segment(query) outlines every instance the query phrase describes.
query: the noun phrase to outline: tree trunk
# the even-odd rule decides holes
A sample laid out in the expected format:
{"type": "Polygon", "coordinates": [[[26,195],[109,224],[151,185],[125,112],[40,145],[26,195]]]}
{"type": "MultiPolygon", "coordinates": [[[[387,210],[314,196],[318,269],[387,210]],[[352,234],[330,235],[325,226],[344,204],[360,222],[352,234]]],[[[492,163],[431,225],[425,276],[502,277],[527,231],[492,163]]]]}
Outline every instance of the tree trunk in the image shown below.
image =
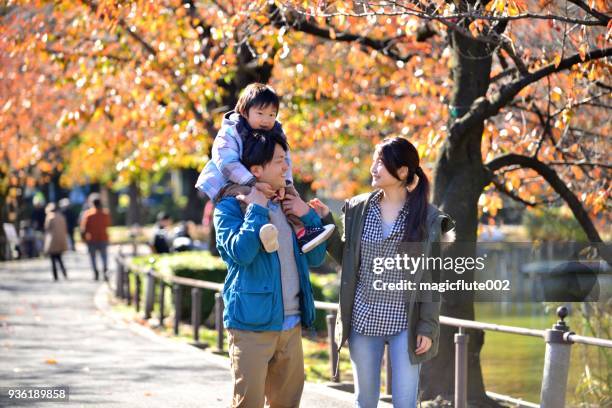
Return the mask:
{"type": "Polygon", "coordinates": [[[142,225],[143,218],[142,215],[142,207],[140,190],[137,181],[132,181],[129,186],[128,190],[129,198],[129,205],[127,213],[126,222],[127,226],[132,226],[130,225],[137,224],[142,225]]]}
{"type": "Polygon", "coordinates": [[[118,208],[119,206],[119,194],[111,189],[112,188],[103,187],[102,191],[103,190],[106,197],[106,201],[108,208],[109,212],[114,223],[116,223],[119,218],[118,208]]]}
{"type": "Polygon", "coordinates": [[[196,183],[199,174],[196,169],[181,169],[182,181],[183,186],[182,190],[186,192],[188,200],[183,214],[183,219],[192,221],[199,224],[202,220],[203,212],[206,201],[194,187],[196,183]]]}
{"type": "MultiPolygon", "coordinates": [[[[452,122],[467,113],[473,101],[485,95],[488,88],[491,65],[491,56],[486,44],[470,40],[455,32],[450,32],[450,38],[454,61],[452,72],[454,80],[454,90],[451,103],[450,135],[442,147],[435,171],[433,203],[447,213],[456,221],[456,239],[465,252],[465,243],[474,243],[470,256],[474,256],[478,221],[478,200],[488,181],[481,155],[481,140],[484,127],[483,121],[460,135],[452,134],[452,122]]],[[[441,326],[439,350],[438,355],[423,366],[421,381],[424,399],[433,399],[439,395],[452,401],[454,392],[454,334],[458,330],[448,326],[441,326]]],[[[469,335],[468,362],[468,399],[471,405],[498,405],[486,397],[480,362],[480,352],[484,343],[484,332],[479,330],[466,330],[469,335]]],[[[473,298],[446,292],[443,296],[444,300],[441,310],[442,315],[471,320],[475,318],[473,298]]],[[[453,271],[440,278],[452,280],[458,277],[453,271]]],[[[473,278],[473,273],[465,272],[460,278],[468,280],[473,278]]]]}

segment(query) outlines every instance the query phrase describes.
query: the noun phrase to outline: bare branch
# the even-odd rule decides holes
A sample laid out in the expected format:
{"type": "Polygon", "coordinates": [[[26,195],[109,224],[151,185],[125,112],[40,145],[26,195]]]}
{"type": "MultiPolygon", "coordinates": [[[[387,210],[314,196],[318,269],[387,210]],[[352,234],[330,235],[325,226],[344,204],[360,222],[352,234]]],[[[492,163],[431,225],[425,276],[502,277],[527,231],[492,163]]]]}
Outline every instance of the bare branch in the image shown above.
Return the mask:
{"type": "MultiPolygon", "coordinates": [[[[602,97],[610,95],[612,92],[612,90],[608,92],[603,92],[599,94],[595,95],[593,95],[578,102],[574,103],[570,106],[568,107],[572,109],[574,108],[583,105],[594,105],[593,101],[594,101],[602,97]]],[[[557,116],[567,109],[563,108],[556,111],[550,115],[551,118],[557,116]]],[[[602,105],[602,107],[606,107],[608,108],[610,107],[606,105],[602,105]]]]}
{"type": "Polygon", "coordinates": [[[490,83],[494,83],[508,76],[512,75],[518,71],[516,67],[513,67],[506,69],[498,74],[490,78],[490,83]]]}
{"type": "Polygon", "coordinates": [[[92,58],[90,59],[106,58],[117,61],[124,62],[130,62],[131,60],[130,58],[118,56],[117,55],[100,53],[98,54],[82,52],[74,51],[70,51],[50,48],[45,46],[44,51],[50,54],[61,56],[79,57],[92,58]]]}
{"type": "Polygon", "coordinates": [[[451,143],[461,137],[465,131],[477,123],[495,115],[515,97],[521,90],[547,76],[568,69],[577,64],[607,57],[612,55],[612,48],[594,50],[586,54],[583,60],[579,54],[577,54],[562,60],[558,65],[551,64],[520,78],[509,84],[501,86],[500,90],[491,98],[482,97],[477,99],[473,104],[470,110],[463,116],[455,121],[451,127],[449,140],[451,143]]]}
{"type": "Polygon", "coordinates": [[[333,32],[328,29],[309,22],[302,16],[290,12],[284,15],[284,20],[280,17],[273,19],[273,24],[277,27],[289,26],[294,29],[317,37],[340,42],[353,42],[365,45],[369,48],[382,52],[384,55],[397,61],[407,62],[418,54],[414,53],[406,55],[402,55],[392,47],[398,38],[379,39],[375,39],[356,34],[344,32],[339,33],[333,32]]]}
{"type": "Polygon", "coordinates": [[[511,191],[506,188],[499,180],[493,178],[492,183],[496,186],[497,190],[506,195],[514,200],[523,204],[530,207],[534,207],[538,205],[538,203],[525,200],[518,195],[511,191]]]}
{"type": "Polygon", "coordinates": [[[610,91],[612,91],[612,86],[606,84],[600,81],[596,81],[593,83],[599,87],[606,89],[610,91]]]}
{"type": "Polygon", "coordinates": [[[593,242],[603,242],[597,230],[590,219],[588,214],[576,196],[566,185],[560,178],[555,171],[546,164],[535,158],[512,153],[497,157],[485,165],[491,173],[491,178],[494,178],[494,172],[507,166],[513,165],[517,165],[523,168],[528,168],[535,171],[546,180],[549,185],[555,190],[568,205],[585,232],[588,238],[593,242]]]}
{"type": "Polygon", "coordinates": [[[317,12],[313,13],[308,10],[295,9],[297,13],[312,17],[334,17],[338,16],[351,17],[386,16],[396,16],[409,15],[428,20],[436,20],[442,22],[453,22],[463,19],[493,21],[509,21],[529,19],[548,20],[554,20],[572,24],[591,26],[607,26],[607,24],[600,20],[589,20],[573,18],[565,16],[550,14],[524,13],[512,16],[498,16],[487,14],[478,13],[473,11],[445,15],[425,12],[417,8],[396,2],[390,2],[387,4],[401,9],[403,11],[393,11],[385,10],[383,5],[381,9],[372,9],[370,3],[370,10],[358,13],[341,11],[335,12],[317,12]]]}
{"type": "Polygon", "coordinates": [[[572,3],[576,5],[587,12],[587,13],[596,18],[600,21],[603,23],[601,24],[607,25],[610,20],[610,17],[590,7],[582,1],[580,0],[568,0],[572,3]]]}
{"type": "Polygon", "coordinates": [[[570,166],[593,167],[600,167],[608,169],[612,169],[612,165],[604,163],[587,161],[573,161],[575,162],[567,161],[552,161],[545,164],[552,166],[570,166]]]}
{"type": "Polygon", "coordinates": [[[524,63],[521,59],[515,52],[510,42],[506,40],[501,42],[501,48],[508,54],[515,64],[519,72],[523,75],[528,74],[528,69],[524,63]]]}
{"type": "Polygon", "coordinates": [[[584,136],[582,137],[587,136],[595,138],[606,138],[610,136],[599,133],[597,133],[578,128],[573,127],[569,127],[569,131],[580,133],[584,136]]]}

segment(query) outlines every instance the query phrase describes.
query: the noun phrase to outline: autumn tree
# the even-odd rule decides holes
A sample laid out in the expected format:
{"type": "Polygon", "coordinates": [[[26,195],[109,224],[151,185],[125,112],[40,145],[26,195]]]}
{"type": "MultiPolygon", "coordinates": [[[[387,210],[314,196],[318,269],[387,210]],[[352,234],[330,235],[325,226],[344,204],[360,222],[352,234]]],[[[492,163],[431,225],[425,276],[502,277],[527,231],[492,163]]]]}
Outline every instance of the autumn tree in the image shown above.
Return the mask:
{"type": "MultiPolygon", "coordinates": [[[[328,195],[342,199],[367,189],[373,145],[386,136],[403,135],[414,142],[434,182],[433,202],[457,219],[458,241],[476,242],[479,213],[496,214],[504,194],[530,207],[566,203],[592,241],[601,241],[595,222],[606,222],[610,191],[607,143],[610,90],[610,24],[605,2],[496,0],[483,2],[469,0],[400,2],[336,1],[162,1],[3,1],[0,56],[5,60],[28,60],[25,72],[19,64],[2,66],[2,76],[30,86],[2,88],[9,104],[4,112],[2,137],[8,144],[19,138],[18,126],[36,121],[46,132],[28,132],[42,139],[39,149],[58,151],[45,165],[62,169],[65,183],[79,183],[86,176],[124,185],[140,182],[143,175],[176,167],[203,167],[222,114],[233,107],[241,88],[253,81],[270,82],[282,96],[280,117],[294,152],[296,177],[328,195]],[[54,91],[57,109],[45,109],[40,94],[54,91]],[[31,71],[46,77],[43,83],[25,79],[31,71]],[[17,106],[22,116],[12,114],[17,106]]],[[[426,398],[452,396],[453,330],[444,326],[439,357],[425,367],[422,382],[426,398]]],[[[488,405],[478,357],[484,341],[483,332],[470,332],[470,400],[488,405]]],[[[447,316],[474,319],[473,304],[447,296],[442,311],[447,316]]],[[[6,165],[6,175],[22,174],[13,160],[6,165]]],[[[30,167],[39,168],[39,161],[25,159],[30,167]]]]}
{"type": "MultiPolygon", "coordinates": [[[[234,106],[240,89],[254,81],[268,82],[272,66],[253,58],[247,43],[239,38],[224,38],[228,28],[239,27],[249,15],[219,17],[217,9],[195,7],[194,3],[186,0],[163,3],[143,2],[136,3],[75,1],[53,2],[43,1],[3,2],[1,12],[3,22],[0,35],[2,57],[12,62],[3,66],[3,77],[11,81],[3,90],[6,97],[3,137],[9,146],[20,139],[19,126],[29,126],[28,119],[45,127],[44,132],[35,131],[29,147],[44,149],[46,137],[51,140],[55,154],[43,161],[19,151],[12,152],[35,171],[61,171],[64,185],[83,183],[87,180],[111,183],[116,187],[128,187],[136,192],[150,174],[174,168],[191,168],[192,183],[209,155],[210,142],[219,125],[221,113],[234,106]],[[63,98],[53,99],[51,90],[64,92],[63,98]],[[33,77],[40,82],[27,82],[33,77]]],[[[23,163],[7,162],[4,197],[21,193],[24,180],[14,176],[22,173],[23,163]]],[[[189,195],[192,202],[199,201],[195,190],[189,195]]]]}
{"type": "MultiPolygon", "coordinates": [[[[372,136],[373,142],[388,134],[403,134],[416,141],[424,159],[435,161],[433,202],[457,220],[458,241],[476,242],[479,210],[494,214],[500,206],[500,192],[530,207],[563,201],[571,210],[591,241],[602,242],[592,220],[608,221],[610,187],[609,174],[608,113],[610,106],[609,59],[610,21],[604,1],[587,4],[579,0],[558,3],[495,0],[489,2],[457,1],[321,2],[311,6],[296,1],[279,9],[275,24],[325,40],[310,44],[312,48],[293,62],[309,66],[300,85],[282,82],[288,92],[310,94],[323,108],[319,110],[321,135],[328,134],[330,125],[341,133],[372,136]],[[328,52],[311,52],[317,47],[327,47],[328,52]],[[336,64],[326,61],[333,54],[336,64]],[[321,76],[327,72],[333,81],[321,76]]],[[[442,395],[450,399],[453,391],[453,329],[443,326],[440,352],[435,360],[425,365],[422,376],[425,398],[442,395]]],[[[469,399],[476,404],[488,404],[478,358],[485,336],[479,331],[470,331],[469,399]]],[[[447,294],[441,310],[444,315],[471,319],[475,318],[472,300],[447,294]]],[[[333,157],[342,162],[342,152],[333,157]]],[[[325,137],[323,142],[339,146],[325,137]]]]}

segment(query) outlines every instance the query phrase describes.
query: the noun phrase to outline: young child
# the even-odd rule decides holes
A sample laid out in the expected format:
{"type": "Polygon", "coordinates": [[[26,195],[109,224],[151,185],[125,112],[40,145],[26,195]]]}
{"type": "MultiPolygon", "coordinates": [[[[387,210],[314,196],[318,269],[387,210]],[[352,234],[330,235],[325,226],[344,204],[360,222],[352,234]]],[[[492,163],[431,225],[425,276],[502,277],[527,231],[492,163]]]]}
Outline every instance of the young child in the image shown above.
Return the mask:
{"type": "MultiPolygon", "coordinates": [[[[243,141],[257,130],[278,132],[286,139],[280,123],[276,120],[280,104],[279,97],[271,87],[260,83],[253,83],[246,87],[239,98],[235,110],[225,114],[221,128],[213,142],[212,157],[201,172],[195,187],[215,202],[219,201],[222,197],[242,195],[248,195],[252,188],[257,188],[268,196],[282,201],[286,194],[299,196],[293,185],[291,161],[288,151],[287,156],[288,169],[285,176],[287,187],[276,192],[266,183],[259,183],[244,165],[240,162],[243,152],[243,141]]],[[[301,252],[307,253],[330,237],[335,227],[332,223],[319,228],[305,228],[298,216],[286,215],[296,234],[301,252]]],[[[278,248],[278,232],[275,226],[270,223],[261,227],[259,237],[266,252],[275,252],[278,248]]],[[[247,205],[241,203],[243,211],[247,205]]]]}

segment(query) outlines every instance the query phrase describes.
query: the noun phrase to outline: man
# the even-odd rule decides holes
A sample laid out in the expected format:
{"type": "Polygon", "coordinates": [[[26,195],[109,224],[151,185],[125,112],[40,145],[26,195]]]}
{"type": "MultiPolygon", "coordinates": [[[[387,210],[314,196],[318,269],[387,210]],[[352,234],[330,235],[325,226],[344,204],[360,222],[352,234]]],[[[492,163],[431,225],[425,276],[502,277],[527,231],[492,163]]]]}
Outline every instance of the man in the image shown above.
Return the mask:
{"type": "Polygon", "coordinates": [[[168,235],[168,229],[172,222],[171,217],[166,213],[162,211],[157,214],[157,223],[154,230],[154,233],[151,245],[153,252],[158,254],[170,252],[170,239],[168,235]]]}
{"type": "Polygon", "coordinates": [[[103,208],[101,199],[98,194],[93,194],[90,198],[92,207],[85,211],[82,218],[80,226],[81,233],[87,245],[94,273],[94,280],[99,280],[99,274],[96,262],[96,253],[100,253],[103,265],[103,279],[108,282],[107,269],[108,271],[107,250],[109,239],[107,229],[111,223],[110,216],[107,210],[103,208]]]}
{"type": "MultiPolygon", "coordinates": [[[[308,266],[319,266],[325,258],[326,243],[305,254],[301,254],[296,237],[283,212],[299,216],[306,227],[321,227],[321,220],[313,209],[296,196],[288,196],[283,202],[283,207],[254,187],[248,195],[224,198],[218,203],[214,213],[217,249],[229,268],[223,292],[224,302],[224,324],[229,333],[229,350],[233,375],[233,407],[259,408],[264,406],[265,398],[271,407],[298,407],[304,384],[304,367],[301,337],[301,326],[310,327],[314,324],[315,311],[312,290],[309,279],[308,266]],[[279,250],[269,253],[263,248],[259,235],[261,227],[271,222],[278,230],[279,250]],[[238,199],[248,204],[245,213],[241,211],[238,199]]],[[[287,142],[274,133],[257,132],[245,138],[242,161],[259,182],[269,184],[275,192],[285,185],[287,142]]]]}
{"type": "Polygon", "coordinates": [[[66,220],[67,226],[70,249],[75,252],[75,243],[74,232],[76,228],[78,222],[77,215],[72,207],[72,203],[71,203],[69,198],[64,198],[59,201],[59,207],[66,220]]]}

